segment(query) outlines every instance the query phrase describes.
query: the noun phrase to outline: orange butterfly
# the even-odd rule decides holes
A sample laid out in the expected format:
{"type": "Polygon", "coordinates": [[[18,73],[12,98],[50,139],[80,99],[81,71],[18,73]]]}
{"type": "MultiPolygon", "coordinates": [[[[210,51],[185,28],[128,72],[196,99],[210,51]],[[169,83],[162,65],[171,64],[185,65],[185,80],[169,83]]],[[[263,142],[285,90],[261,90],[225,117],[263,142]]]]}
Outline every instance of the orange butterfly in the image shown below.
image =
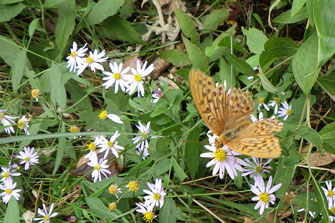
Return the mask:
{"type": "Polygon", "coordinates": [[[278,157],[281,153],[281,148],[279,143],[279,139],[274,136],[273,131],[282,131],[283,125],[276,119],[271,118],[255,122],[251,122],[250,115],[253,111],[253,107],[250,93],[244,92],[240,89],[233,87],[226,93],[225,85],[219,84],[215,86],[213,79],[202,72],[198,70],[191,70],[189,74],[189,83],[193,99],[202,118],[208,127],[218,138],[216,144],[216,148],[220,148],[224,145],[237,152],[254,157],[267,158],[273,158],[278,157]]]}

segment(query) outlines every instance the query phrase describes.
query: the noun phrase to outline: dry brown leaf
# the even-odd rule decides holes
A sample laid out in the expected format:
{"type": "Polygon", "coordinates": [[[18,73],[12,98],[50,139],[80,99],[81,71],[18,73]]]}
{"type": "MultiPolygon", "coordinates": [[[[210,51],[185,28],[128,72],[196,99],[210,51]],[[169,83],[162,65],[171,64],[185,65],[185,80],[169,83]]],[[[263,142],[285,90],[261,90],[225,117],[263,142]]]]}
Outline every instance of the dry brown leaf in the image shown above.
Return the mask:
{"type": "MultiPolygon", "coordinates": [[[[313,152],[315,153],[311,153],[309,159],[310,166],[320,167],[321,166],[325,166],[334,162],[335,160],[335,155],[331,153],[327,152],[323,152],[323,153],[320,157],[320,153],[318,152],[313,152]]],[[[302,153],[301,155],[306,159],[307,153],[302,153]]],[[[305,161],[301,164],[306,165],[306,161],[305,161]]]]}
{"type": "Polygon", "coordinates": [[[158,57],[153,61],[153,64],[155,68],[153,72],[151,74],[151,78],[155,80],[156,79],[160,76],[163,71],[165,71],[169,66],[171,64],[162,59],[158,57]]]}

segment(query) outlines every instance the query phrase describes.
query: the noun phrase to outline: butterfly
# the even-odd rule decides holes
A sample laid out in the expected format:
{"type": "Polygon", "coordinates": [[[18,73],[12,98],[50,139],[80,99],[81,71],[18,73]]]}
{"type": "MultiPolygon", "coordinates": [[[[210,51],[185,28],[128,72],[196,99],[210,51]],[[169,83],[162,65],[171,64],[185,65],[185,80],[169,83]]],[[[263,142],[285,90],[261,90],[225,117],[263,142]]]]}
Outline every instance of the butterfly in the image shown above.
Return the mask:
{"type": "Polygon", "coordinates": [[[193,99],[200,114],[203,120],[211,131],[218,136],[215,144],[217,149],[225,145],[230,149],[243,154],[255,157],[264,158],[273,158],[278,157],[281,153],[281,149],[278,138],[274,136],[273,132],[282,130],[283,126],[277,119],[271,118],[254,122],[249,119],[253,111],[252,98],[252,94],[232,86],[227,93],[225,85],[219,84],[215,85],[213,78],[198,70],[191,70],[189,74],[189,83],[193,99]]]}

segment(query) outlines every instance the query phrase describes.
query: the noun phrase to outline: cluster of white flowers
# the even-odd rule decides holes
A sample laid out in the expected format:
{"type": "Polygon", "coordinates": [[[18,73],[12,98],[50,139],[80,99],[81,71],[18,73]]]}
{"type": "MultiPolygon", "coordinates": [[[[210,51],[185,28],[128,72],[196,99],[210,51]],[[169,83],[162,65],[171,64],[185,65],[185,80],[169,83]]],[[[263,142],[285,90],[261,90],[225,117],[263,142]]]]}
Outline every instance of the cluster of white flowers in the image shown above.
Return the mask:
{"type": "Polygon", "coordinates": [[[145,92],[143,84],[147,76],[154,70],[153,63],[147,67],[147,61],[144,62],[143,67],[138,59],[136,62],[136,69],[128,66],[124,68],[122,63],[118,64],[115,62],[109,63],[109,67],[111,72],[105,71],[103,66],[100,64],[107,60],[105,56],[105,50],[99,53],[96,49],[92,52],[89,52],[89,55],[86,54],[87,49],[86,44],[82,47],[78,49],[76,42],[73,42],[72,48],[69,56],[66,58],[68,63],[67,68],[69,68],[70,72],[76,72],[79,76],[88,67],[94,72],[99,69],[105,76],[103,79],[105,81],[102,85],[107,89],[114,85],[114,93],[116,94],[120,88],[125,93],[133,94],[137,90],[137,97],[143,97],[145,92]]]}
{"type": "Polygon", "coordinates": [[[6,110],[0,110],[0,120],[4,128],[4,131],[8,134],[15,133],[15,131],[14,126],[16,125],[19,129],[23,130],[25,134],[29,135],[29,131],[28,131],[30,119],[29,117],[28,119],[25,115],[20,118],[18,117],[7,115],[6,114],[6,110]],[[13,120],[18,119],[17,123],[13,120]]]}
{"type": "MultiPolygon", "coordinates": [[[[140,132],[139,131],[139,136],[136,137],[132,139],[133,143],[136,144],[137,151],[135,152],[139,155],[142,155],[142,159],[144,160],[150,155],[148,150],[149,146],[148,140],[148,136],[150,132],[150,122],[149,122],[145,125],[143,125],[139,120],[137,125],[136,126],[140,132]]],[[[156,136],[152,136],[153,139],[156,136]]]]}
{"type": "Polygon", "coordinates": [[[258,110],[260,111],[263,106],[265,110],[270,111],[270,110],[269,106],[274,108],[274,114],[277,115],[279,116],[277,117],[284,117],[283,120],[286,120],[289,116],[293,114],[292,106],[290,105],[285,101],[281,103],[282,107],[280,109],[279,106],[280,100],[278,97],[274,98],[274,100],[270,100],[270,103],[268,104],[265,103],[265,99],[261,97],[259,98],[258,99],[258,110]],[[279,110],[278,109],[279,107],[279,110]]]}

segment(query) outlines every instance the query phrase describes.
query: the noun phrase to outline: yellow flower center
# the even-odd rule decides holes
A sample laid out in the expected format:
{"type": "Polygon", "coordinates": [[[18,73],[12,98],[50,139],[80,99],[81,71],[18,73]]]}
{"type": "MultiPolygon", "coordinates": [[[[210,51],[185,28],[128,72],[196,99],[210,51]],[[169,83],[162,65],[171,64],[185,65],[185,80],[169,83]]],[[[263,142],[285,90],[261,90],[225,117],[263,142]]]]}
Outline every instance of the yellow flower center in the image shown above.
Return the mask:
{"type": "Polygon", "coordinates": [[[154,216],[153,212],[145,212],[143,216],[144,221],[147,222],[153,222],[154,216]]]}
{"type": "Polygon", "coordinates": [[[75,51],[73,52],[69,55],[73,58],[75,58],[77,54],[77,52],[75,51]]]}
{"type": "Polygon", "coordinates": [[[262,104],[264,103],[264,98],[259,98],[258,101],[261,105],[262,104]]]}
{"type": "Polygon", "coordinates": [[[266,193],[261,193],[259,196],[261,201],[265,203],[268,203],[270,198],[268,194],[266,193]]]}
{"type": "Polygon", "coordinates": [[[146,138],[148,133],[146,132],[141,132],[142,137],[141,135],[142,138],[146,138]]]}
{"type": "Polygon", "coordinates": [[[103,110],[99,113],[98,117],[103,120],[106,119],[108,114],[106,110],[103,110]]]}
{"type": "Polygon", "coordinates": [[[259,173],[262,172],[263,168],[261,165],[259,165],[255,167],[255,172],[259,173]]]}
{"type": "Polygon", "coordinates": [[[11,194],[12,190],[8,188],[6,189],[5,190],[6,194],[9,194],[7,195],[11,194]]]}
{"type": "Polygon", "coordinates": [[[111,185],[109,188],[109,193],[113,195],[117,194],[118,190],[118,189],[117,185],[111,185]]]}
{"type": "Polygon", "coordinates": [[[79,132],[79,128],[76,126],[71,126],[70,131],[71,133],[75,133],[79,132]]]}
{"type": "Polygon", "coordinates": [[[335,214],[335,207],[332,207],[328,210],[333,214],[335,214]]]}
{"type": "Polygon", "coordinates": [[[88,149],[91,151],[95,151],[96,149],[96,144],[94,142],[90,142],[92,143],[88,144],[88,149]]]}
{"type": "Polygon", "coordinates": [[[4,112],[0,112],[0,119],[3,119],[4,115],[4,112]]]}
{"type": "Polygon", "coordinates": [[[335,193],[331,190],[329,190],[327,194],[328,197],[332,197],[334,194],[335,193]]]}
{"type": "Polygon", "coordinates": [[[5,173],[4,171],[3,178],[9,178],[10,176],[10,174],[7,170],[5,173]]]}
{"type": "Polygon", "coordinates": [[[32,97],[34,98],[38,98],[40,93],[40,90],[38,89],[33,89],[31,92],[32,97]]]}
{"type": "Polygon", "coordinates": [[[135,79],[136,82],[140,82],[142,79],[142,77],[138,74],[136,74],[134,79],[135,79]]]}
{"type": "Polygon", "coordinates": [[[17,125],[18,128],[23,129],[26,125],[25,121],[21,119],[19,119],[17,125]]]}
{"type": "Polygon", "coordinates": [[[130,181],[128,184],[128,186],[129,190],[133,191],[137,191],[139,188],[139,186],[137,182],[135,181],[130,181]]]}
{"type": "Polygon", "coordinates": [[[43,221],[48,221],[49,219],[49,215],[47,214],[43,216],[43,221]]]}
{"type": "Polygon", "coordinates": [[[276,98],[275,96],[274,101],[277,105],[280,101],[281,100],[277,97],[276,98]]]}
{"type": "Polygon", "coordinates": [[[112,211],[115,210],[117,206],[116,203],[117,202],[113,202],[109,204],[109,208],[111,212],[112,211]]]}
{"type": "Polygon", "coordinates": [[[119,80],[121,78],[121,74],[119,73],[114,73],[113,76],[115,80],[119,80]]]}
{"type": "Polygon", "coordinates": [[[259,76],[260,74],[261,73],[257,73],[256,76],[259,76]]]}
{"type": "Polygon", "coordinates": [[[108,141],[107,145],[109,146],[107,147],[111,147],[109,148],[113,147],[114,143],[113,141],[108,141]]]}
{"type": "Polygon", "coordinates": [[[161,200],[160,199],[160,194],[158,193],[154,193],[153,198],[157,201],[161,200]]]}
{"type": "Polygon", "coordinates": [[[27,156],[24,160],[27,162],[31,161],[30,160],[29,156],[28,158],[27,156]]]}
{"type": "Polygon", "coordinates": [[[286,112],[287,115],[292,115],[293,111],[290,109],[289,108],[286,112]]]}
{"type": "Polygon", "coordinates": [[[97,163],[94,167],[95,170],[100,170],[100,165],[98,164],[97,163]]]}
{"type": "Polygon", "coordinates": [[[214,151],[215,157],[216,159],[221,162],[221,161],[225,161],[226,159],[226,155],[227,157],[226,151],[222,149],[216,149],[215,153],[214,151]]]}
{"type": "Polygon", "coordinates": [[[90,64],[95,60],[91,57],[89,55],[86,59],[86,63],[89,64],[90,64]]]}

